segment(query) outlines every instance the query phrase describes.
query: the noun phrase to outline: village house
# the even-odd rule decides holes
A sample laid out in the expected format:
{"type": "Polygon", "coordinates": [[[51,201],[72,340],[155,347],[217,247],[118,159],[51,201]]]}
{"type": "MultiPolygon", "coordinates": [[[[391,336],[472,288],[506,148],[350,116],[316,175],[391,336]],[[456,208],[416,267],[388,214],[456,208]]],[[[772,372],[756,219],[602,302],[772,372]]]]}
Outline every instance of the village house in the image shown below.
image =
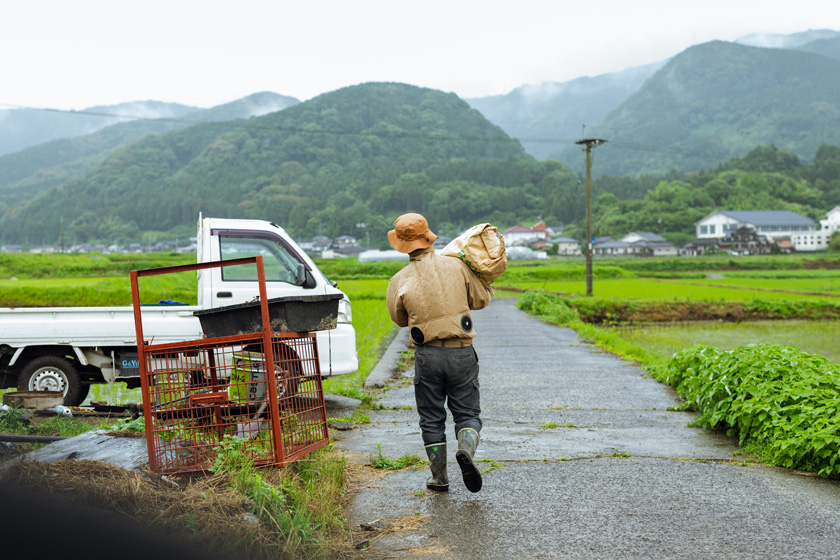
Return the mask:
{"type": "Polygon", "coordinates": [[[820,221],[819,225],[811,219],[790,211],[716,211],[695,224],[697,239],[723,239],[727,234],[745,226],[753,229],[757,235],[764,235],[784,252],[796,251],[807,252],[827,249],[832,234],[840,229],[840,205],[828,211],[826,219],[820,221]]]}
{"type": "Polygon", "coordinates": [[[771,254],[775,245],[774,241],[764,235],[758,234],[753,228],[746,226],[742,226],[734,231],[730,231],[722,238],[718,242],[718,250],[743,255],[771,254]]]}
{"type": "Polygon", "coordinates": [[[534,243],[546,243],[548,239],[549,235],[546,225],[544,221],[541,221],[530,228],[522,226],[515,226],[504,231],[502,233],[506,247],[517,246],[529,246],[534,243]]]}
{"type": "Polygon", "coordinates": [[[811,219],[791,211],[782,210],[778,211],[716,211],[699,221],[695,225],[697,239],[706,239],[711,238],[722,239],[729,233],[734,231],[743,226],[751,227],[758,235],[764,235],[771,240],[781,237],[788,237],[792,240],[793,248],[798,251],[810,251],[827,248],[828,239],[821,233],[817,233],[817,224],[811,219]]]}
{"type": "Polygon", "coordinates": [[[580,246],[577,240],[565,237],[553,237],[548,240],[549,246],[557,245],[557,252],[558,256],[581,256],[581,251],[580,246]]]}
{"type": "Polygon", "coordinates": [[[704,238],[702,239],[697,239],[685,245],[683,249],[683,253],[690,256],[696,256],[704,254],[710,254],[718,252],[718,238],[704,238]]]}
{"type": "Polygon", "coordinates": [[[593,254],[604,256],[626,256],[630,255],[641,256],[674,256],[678,254],[678,249],[662,237],[651,232],[630,232],[619,240],[608,237],[598,238],[593,245],[593,254]]]}

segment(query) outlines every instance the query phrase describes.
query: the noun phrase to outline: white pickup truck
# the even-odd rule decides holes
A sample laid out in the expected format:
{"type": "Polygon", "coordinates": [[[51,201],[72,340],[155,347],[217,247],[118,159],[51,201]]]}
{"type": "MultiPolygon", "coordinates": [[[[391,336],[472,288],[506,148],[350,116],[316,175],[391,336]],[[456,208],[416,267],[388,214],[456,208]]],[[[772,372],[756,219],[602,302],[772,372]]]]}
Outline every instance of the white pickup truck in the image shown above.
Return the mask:
{"type": "MultiPolygon", "coordinates": [[[[132,307],[0,308],[0,388],[16,387],[23,391],[42,390],[63,391],[65,405],[80,405],[87,396],[91,384],[125,382],[129,388],[140,387],[140,382],[134,312],[132,307]]],[[[321,372],[324,377],[358,371],[358,360],[349,298],[335,287],[283,229],[275,224],[258,220],[199,218],[197,242],[197,262],[201,263],[262,255],[268,298],[321,294],[328,295],[340,294],[337,328],[316,332],[321,372]]],[[[156,344],[202,339],[203,331],[195,311],[250,302],[259,295],[256,264],[251,267],[217,267],[198,271],[197,305],[145,305],[141,309],[144,337],[156,344]]]]}

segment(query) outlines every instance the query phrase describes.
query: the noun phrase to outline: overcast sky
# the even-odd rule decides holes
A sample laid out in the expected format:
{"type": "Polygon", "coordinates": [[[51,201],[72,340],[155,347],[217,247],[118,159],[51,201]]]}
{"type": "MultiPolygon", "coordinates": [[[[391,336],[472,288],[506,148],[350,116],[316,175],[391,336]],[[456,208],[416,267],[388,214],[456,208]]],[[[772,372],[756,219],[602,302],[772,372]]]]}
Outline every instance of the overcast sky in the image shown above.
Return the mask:
{"type": "Polygon", "coordinates": [[[150,99],[209,108],[260,91],[271,91],[305,100],[343,87],[371,81],[396,81],[453,92],[464,98],[503,94],[521,85],[563,81],[611,72],[668,58],[694,44],[715,40],[732,40],[753,33],[791,33],[813,29],[840,29],[840,7],[835,0],[612,0],[574,1],[344,0],[202,1],[192,0],[8,0],[0,8],[0,109],[15,106],[72,109],[150,99]]]}

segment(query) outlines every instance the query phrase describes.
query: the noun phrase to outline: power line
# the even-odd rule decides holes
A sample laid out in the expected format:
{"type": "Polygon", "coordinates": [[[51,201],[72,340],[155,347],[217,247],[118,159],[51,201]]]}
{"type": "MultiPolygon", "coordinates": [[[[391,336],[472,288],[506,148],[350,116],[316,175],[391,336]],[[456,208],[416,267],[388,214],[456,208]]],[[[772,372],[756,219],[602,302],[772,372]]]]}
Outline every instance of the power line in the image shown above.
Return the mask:
{"type": "MultiPolygon", "coordinates": [[[[537,143],[563,145],[571,145],[576,143],[578,139],[541,137],[496,138],[484,136],[468,136],[385,131],[381,132],[359,132],[331,129],[317,129],[282,126],[269,126],[244,123],[241,119],[225,121],[203,121],[186,118],[164,117],[157,118],[145,116],[85,110],[80,111],[43,107],[33,107],[0,102],[0,107],[69,114],[123,119],[127,122],[136,121],[159,122],[199,126],[212,126],[220,128],[273,132],[286,132],[292,134],[311,134],[400,139],[504,143],[537,143]]],[[[665,153],[710,158],[722,160],[739,156],[736,154],[719,150],[704,150],[630,142],[618,140],[611,140],[611,146],[631,150],[655,153],[665,153]]],[[[799,159],[807,164],[807,160],[799,159]]]]}
{"type": "Polygon", "coordinates": [[[131,121],[163,122],[201,126],[214,126],[223,128],[278,132],[287,132],[297,134],[321,134],[326,135],[430,140],[453,141],[472,141],[506,143],[519,143],[516,138],[496,138],[484,136],[466,136],[385,131],[381,132],[362,132],[339,130],[257,125],[237,122],[242,119],[226,121],[203,121],[191,119],[166,117],[157,118],[110,113],[95,111],[77,111],[49,108],[39,108],[0,103],[0,106],[22,109],[72,114],[126,119],[131,121]]]}

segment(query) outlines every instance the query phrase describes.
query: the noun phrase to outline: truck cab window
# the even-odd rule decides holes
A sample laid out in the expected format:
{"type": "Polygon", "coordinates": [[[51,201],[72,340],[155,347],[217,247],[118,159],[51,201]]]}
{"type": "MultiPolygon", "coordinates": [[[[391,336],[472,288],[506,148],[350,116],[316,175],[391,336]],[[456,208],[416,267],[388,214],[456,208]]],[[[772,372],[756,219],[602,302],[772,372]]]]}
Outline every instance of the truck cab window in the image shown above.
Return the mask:
{"type": "MultiPolygon", "coordinates": [[[[222,260],[228,260],[256,256],[262,256],[266,282],[284,282],[297,285],[297,272],[301,263],[281,246],[266,239],[237,237],[220,237],[220,244],[222,260]]],[[[258,281],[256,264],[235,266],[222,267],[222,281],[258,281]]]]}

